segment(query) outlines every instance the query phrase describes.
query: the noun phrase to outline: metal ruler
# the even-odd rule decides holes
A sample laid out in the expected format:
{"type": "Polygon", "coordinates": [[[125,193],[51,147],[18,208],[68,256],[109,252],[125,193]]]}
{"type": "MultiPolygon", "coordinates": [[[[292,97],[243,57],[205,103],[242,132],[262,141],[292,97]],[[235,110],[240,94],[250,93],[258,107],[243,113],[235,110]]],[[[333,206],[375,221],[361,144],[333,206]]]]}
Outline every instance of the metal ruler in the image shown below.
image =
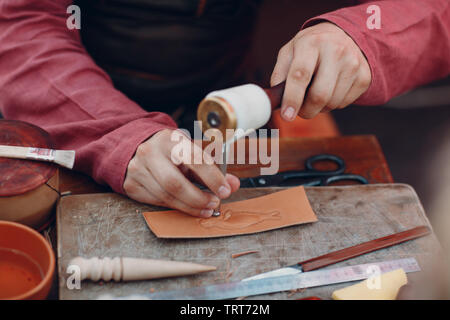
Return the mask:
{"type": "MultiPolygon", "coordinates": [[[[313,271],[291,275],[267,278],[257,280],[243,281],[183,289],[183,290],[164,291],[141,295],[133,295],[133,299],[172,300],[217,300],[258,295],[276,292],[334,284],[365,279],[374,276],[401,268],[407,273],[421,271],[418,262],[413,258],[395,260],[378,262],[338,268],[313,271]]],[[[122,297],[126,299],[131,297],[122,297]]]]}

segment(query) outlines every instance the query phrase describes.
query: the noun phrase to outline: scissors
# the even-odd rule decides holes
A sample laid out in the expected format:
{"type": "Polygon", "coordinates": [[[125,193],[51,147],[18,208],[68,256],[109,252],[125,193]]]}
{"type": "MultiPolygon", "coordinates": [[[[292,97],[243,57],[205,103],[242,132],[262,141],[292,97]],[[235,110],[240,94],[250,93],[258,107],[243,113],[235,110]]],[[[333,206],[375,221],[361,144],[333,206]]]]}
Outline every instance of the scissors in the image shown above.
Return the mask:
{"type": "Polygon", "coordinates": [[[355,181],[361,184],[367,184],[369,183],[367,179],[359,175],[353,174],[345,174],[346,166],[344,160],[338,156],[327,154],[321,154],[308,158],[305,162],[305,170],[301,170],[281,172],[274,175],[267,175],[241,179],[241,188],[280,186],[284,185],[323,186],[327,186],[334,182],[341,181],[355,181]],[[314,165],[322,161],[330,161],[336,164],[337,168],[333,170],[319,170],[313,167],[314,165]],[[303,180],[305,179],[309,179],[308,181],[299,183],[299,180],[303,180]]]}

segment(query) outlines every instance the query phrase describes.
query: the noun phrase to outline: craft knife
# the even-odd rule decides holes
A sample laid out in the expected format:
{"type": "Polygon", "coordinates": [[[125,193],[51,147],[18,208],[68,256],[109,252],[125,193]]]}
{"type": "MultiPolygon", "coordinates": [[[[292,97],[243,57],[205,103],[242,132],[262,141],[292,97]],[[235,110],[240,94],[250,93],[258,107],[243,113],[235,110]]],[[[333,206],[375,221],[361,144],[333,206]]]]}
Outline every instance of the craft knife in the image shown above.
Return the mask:
{"type": "Polygon", "coordinates": [[[420,226],[408,230],[366,242],[319,256],[318,257],[306,260],[293,265],[273,270],[243,279],[242,281],[246,281],[266,278],[298,274],[304,272],[315,270],[335,263],[356,257],[361,255],[367,253],[394,245],[420,237],[430,234],[430,229],[426,226],[420,226]]]}

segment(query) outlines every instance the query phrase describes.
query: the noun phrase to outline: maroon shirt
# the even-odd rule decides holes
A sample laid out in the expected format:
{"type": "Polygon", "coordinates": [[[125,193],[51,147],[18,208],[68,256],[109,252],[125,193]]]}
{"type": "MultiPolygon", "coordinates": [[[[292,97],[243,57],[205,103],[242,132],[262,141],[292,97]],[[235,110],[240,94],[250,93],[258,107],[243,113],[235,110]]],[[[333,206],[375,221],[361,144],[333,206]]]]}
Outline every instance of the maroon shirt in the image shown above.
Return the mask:
{"type": "MultiPolygon", "coordinates": [[[[5,118],[27,121],[42,127],[52,135],[58,148],[77,150],[75,169],[89,174],[99,183],[110,185],[117,192],[124,193],[123,184],[128,164],[138,145],[160,130],[167,128],[175,128],[176,124],[168,115],[156,112],[147,112],[116,89],[107,74],[96,65],[83,46],[78,30],[69,30],[66,25],[67,14],[66,10],[72,0],[2,0],[0,4],[0,109],[5,118]]],[[[318,21],[325,20],[333,22],[349,34],[359,46],[367,58],[372,72],[372,82],[367,92],[358,99],[355,103],[366,105],[382,104],[398,94],[450,74],[450,0],[386,0],[381,1],[358,1],[364,4],[341,9],[310,20],[303,27],[309,26],[318,21]],[[381,30],[369,30],[365,24],[369,15],[366,11],[369,4],[377,4],[381,9],[381,30]]]]}

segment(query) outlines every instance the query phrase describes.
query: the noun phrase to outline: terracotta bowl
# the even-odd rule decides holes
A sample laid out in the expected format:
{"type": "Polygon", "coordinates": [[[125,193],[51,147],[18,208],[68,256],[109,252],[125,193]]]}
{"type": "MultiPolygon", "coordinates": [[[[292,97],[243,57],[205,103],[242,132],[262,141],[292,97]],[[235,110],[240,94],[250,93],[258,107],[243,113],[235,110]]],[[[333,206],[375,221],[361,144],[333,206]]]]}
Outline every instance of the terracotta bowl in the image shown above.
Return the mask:
{"type": "Polygon", "coordinates": [[[0,221],[0,299],[14,300],[43,299],[47,297],[51,287],[55,269],[55,258],[54,253],[50,245],[44,237],[34,230],[29,227],[18,223],[5,221],[0,221]]]}

